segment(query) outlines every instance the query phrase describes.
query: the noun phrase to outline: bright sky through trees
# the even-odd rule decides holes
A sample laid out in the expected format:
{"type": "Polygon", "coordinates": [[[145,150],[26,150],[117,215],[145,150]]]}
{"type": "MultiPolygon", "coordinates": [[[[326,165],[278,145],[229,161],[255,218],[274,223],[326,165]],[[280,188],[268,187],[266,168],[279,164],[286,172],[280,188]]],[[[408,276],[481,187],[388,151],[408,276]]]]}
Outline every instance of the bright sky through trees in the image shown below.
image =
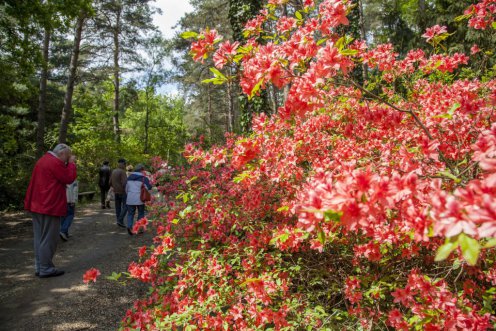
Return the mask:
{"type": "Polygon", "coordinates": [[[187,0],[156,0],[155,6],[162,10],[162,15],[155,14],[154,19],[154,23],[158,26],[160,30],[163,34],[165,38],[170,38],[174,36],[174,31],[173,27],[185,13],[189,12],[193,10],[193,8],[187,0]]]}

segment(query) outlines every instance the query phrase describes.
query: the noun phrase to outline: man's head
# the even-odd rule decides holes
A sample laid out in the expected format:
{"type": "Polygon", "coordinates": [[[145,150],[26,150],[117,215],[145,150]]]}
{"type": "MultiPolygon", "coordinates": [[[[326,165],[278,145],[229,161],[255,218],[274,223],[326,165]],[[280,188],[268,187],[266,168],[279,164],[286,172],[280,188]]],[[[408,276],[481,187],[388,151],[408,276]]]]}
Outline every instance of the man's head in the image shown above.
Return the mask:
{"type": "Polygon", "coordinates": [[[122,169],[125,169],[126,167],[126,160],[124,158],[120,158],[118,161],[118,167],[122,169]]]}
{"type": "Polygon", "coordinates": [[[103,161],[103,165],[109,165],[109,161],[108,160],[104,160],[106,161],[103,161]]]}
{"type": "Polygon", "coordinates": [[[139,164],[135,166],[134,172],[140,172],[144,170],[145,168],[145,166],[143,164],[139,164]]]}
{"type": "Polygon", "coordinates": [[[60,160],[66,163],[69,162],[70,159],[72,155],[72,151],[70,147],[68,145],[64,144],[58,144],[52,151],[60,160]]]}

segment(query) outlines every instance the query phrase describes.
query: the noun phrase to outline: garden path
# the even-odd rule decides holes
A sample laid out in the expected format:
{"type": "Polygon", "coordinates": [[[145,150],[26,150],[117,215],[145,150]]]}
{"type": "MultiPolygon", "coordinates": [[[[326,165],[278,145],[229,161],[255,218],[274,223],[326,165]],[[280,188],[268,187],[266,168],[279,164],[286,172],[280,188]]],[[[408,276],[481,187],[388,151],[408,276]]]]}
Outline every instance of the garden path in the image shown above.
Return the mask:
{"type": "Polygon", "coordinates": [[[115,225],[114,211],[109,209],[99,209],[99,204],[93,203],[84,205],[77,206],[75,219],[70,231],[72,236],[67,242],[60,241],[54,262],[57,267],[66,271],[65,275],[53,278],[41,279],[34,276],[32,230],[30,218],[26,213],[0,215],[0,330],[53,330],[57,331],[78,330],[115,330],[119,328],[119,323],[135,300],[145,295],[147,287],[134,281],[129,282],[125,285],[106,279],[113,271],[119,272],[126,271],[129,262],[137,258],[137,248],[150,243],[151,233],[130,237],[125,230],[115,225]],[[85,271],[93,267],[99,269],[102,274],[96,282],[89,285],[83,284],[82,277],[85,271]]]}

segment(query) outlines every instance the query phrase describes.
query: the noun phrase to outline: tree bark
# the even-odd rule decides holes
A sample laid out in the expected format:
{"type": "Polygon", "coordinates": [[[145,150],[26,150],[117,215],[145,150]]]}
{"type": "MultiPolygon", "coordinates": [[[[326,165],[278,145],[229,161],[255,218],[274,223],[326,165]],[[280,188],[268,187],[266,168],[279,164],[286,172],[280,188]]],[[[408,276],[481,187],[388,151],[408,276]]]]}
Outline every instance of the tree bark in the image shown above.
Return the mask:
{"type": "Polygon", "coordinates": [[[37,146],[36,151],[37,156],[39,157],[44,154],[45,148],[44,143],[44,139],[46,120],[46,110],[47,84],[49,72],[49,48],[50,44],[51,32],[49,27],[45,27],[44,33],[43,48],[43,60],[41,73],[40,80],[40,89],[38,110],[37,119],[38,127],[37,125],[36,146],[37,146]]]}
{"type": "Polygon", "coordinates": [[[234,117],[233,115],[234,111],[233,107],[232,86],[232,81],[229,80],[227,83],[227,101],[228,105],[227,122],[227,131],[229,132],[233,132],[234,122],[234,117]]]}
{"type": "Polygon", "coordinates": [[[144,150],[144,154],[148,154],[148,150],[149,130],[149,119],[150,115],[149,104],[149,87],[146,87],[145,94],[145,108],[146,112],[145,121],[145,135],[144,150]]]}
{"type": "MultiPolygon", "coordinates": [[[[359,25],[360,37],[363,41],[366,41],[366,35],[365,24],[363,6],[363,0],[358,0],[359,21],[359,25]]],[[[367,64],[363,63],[362,66],[362,76],[364,84],[368,78],[368,68],[367,64]]]]}
{"type": "Polygon", "coordinates": [[[74,42],[73,49],[71,57],[68,80],[66,90],[64,101],[64,106],[62,111],[60,128],[59,133],[59,143],[66,143],[67,137],[68,125],[72,111],[72,99],[73,95],[79,56],[82,32],[86,16],[86,12],[80,12],[80,13],[77,19],[74,37],[74,42]]]}
{"type": "Polygon", "coordinates": [[[420,32],[424,33],[427,27],[426,7],[426,3],[425,0],[418,0],[418,16],[419,20],[418,21],[420,32]]]}
{"type": "Polygon", "coordinates": [[[120,67],[119,63],[120,47],[120,42],[119,38],[120,36],[121,14],[122,8],[120,5],[117,9],[115,26],[113,39],[114,43],[114,79],[114,99],[113,120],[115,140],[119,145],[121,140],[120,133],[119,117],[120,105],[120,67]]]}

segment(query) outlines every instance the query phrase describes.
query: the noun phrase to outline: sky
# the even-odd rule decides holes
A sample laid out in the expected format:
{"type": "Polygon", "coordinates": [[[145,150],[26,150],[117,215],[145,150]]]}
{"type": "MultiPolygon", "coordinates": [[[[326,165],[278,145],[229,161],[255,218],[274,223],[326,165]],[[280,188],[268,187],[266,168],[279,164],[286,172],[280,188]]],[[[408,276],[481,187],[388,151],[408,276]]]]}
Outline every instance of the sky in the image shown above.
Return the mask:
{"type": "Polygon", "coordinates": [[[162,15],[154,14],[154,22],[159,28],[162,32],[165,38],[170,38],[174,36],[174,32],[173,27],[185,13],[193,11],[193,9],[188,0],[156,0],[153,6],[160,8],[162,11],[162,15]]]}
{"type": "MultiPolygon", "coordinates": [[[[184,14],[193,10],[193,7],[190,5],[188,0],[157,0],[152,4],[156,7],[160,8],[162,11],[162,15],[155,14],[153,18],[154,23],[162,33],[164,37],[168,39],[171,38],[175,35],[175,31],[173,28],[184,14]]],[[[162,94],[175,95],[178,93],[177,86],[174,84],[166,84],[157,91],[162,94]]]]}

